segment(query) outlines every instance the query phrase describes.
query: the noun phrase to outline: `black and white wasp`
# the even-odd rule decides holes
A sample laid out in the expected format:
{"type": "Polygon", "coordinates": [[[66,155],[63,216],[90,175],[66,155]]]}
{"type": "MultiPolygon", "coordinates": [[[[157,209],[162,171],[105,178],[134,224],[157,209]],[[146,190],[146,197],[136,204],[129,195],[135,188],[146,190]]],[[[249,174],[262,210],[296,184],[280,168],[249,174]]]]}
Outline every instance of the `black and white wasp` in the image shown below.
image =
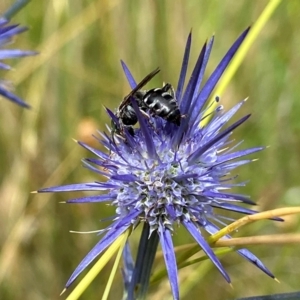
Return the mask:
{"type": "Polygon", "coordinates": [[[131,102],[131,98],[134,98],[141,112],[146,118],[150,118],[149,114],[153,116],[157,116],[162,118],[169,122],[174,123],[179,127],[182,116],[179,109],[178,104],[175,98],[175,93],[173,87],[168,83],[161,88],[157,88],[148,90],[141,90],[141,88],[149,82],[160,71],[159,67],[149,74],[123,99],[118,108],[116,114],[119,124],[112,121],[112,135],[116,133],[122,136],[125,128],[128,130],[131,135],[134,135],[133,126],[139,121],[131,102]]]}

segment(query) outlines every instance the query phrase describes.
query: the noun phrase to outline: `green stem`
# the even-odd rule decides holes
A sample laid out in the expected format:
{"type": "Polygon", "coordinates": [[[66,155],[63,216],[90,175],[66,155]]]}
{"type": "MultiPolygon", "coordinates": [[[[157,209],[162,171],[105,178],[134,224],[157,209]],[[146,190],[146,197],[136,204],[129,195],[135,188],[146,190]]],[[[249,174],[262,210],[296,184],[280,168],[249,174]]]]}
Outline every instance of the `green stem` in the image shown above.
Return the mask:
{"type": "Polygon", "coordinates": [[[19,11],[26,5],[31,1],[29,0],[16,0],[14,4],[9,8],[7,10],[3,15],[4,18],[9,20],[19,11]]]}
{"type": "Polygon", "coordinates": [[[143,229],[141,237],[135,266],[131,284],[129,288],[128,295],[129,295],[128,299],[135,299],[142,300],[146,298],[146,294],[149,286],[151,271],[155,257],[159,240],[158,234],[155,232],[152,233],[150,237],[149,236],[150,230],[149,225],[145,222],[143,229]]]}

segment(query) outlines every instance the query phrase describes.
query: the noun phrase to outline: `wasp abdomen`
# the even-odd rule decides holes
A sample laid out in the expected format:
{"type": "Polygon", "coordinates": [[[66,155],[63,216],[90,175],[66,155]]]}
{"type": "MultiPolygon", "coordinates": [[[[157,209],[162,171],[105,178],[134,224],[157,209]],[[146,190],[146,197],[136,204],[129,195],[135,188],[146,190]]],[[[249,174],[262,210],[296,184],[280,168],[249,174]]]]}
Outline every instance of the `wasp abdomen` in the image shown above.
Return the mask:
{"type": "Polygon", "coordinates": [[[170,87],[169,83],[162,88],[153,89],[148,91],[145,95],[143,100],[146,106],[147,106],[151,113],[179,126],[180,124],[181,114],[177,102],[172,95],[166,92],[170,87]]]}

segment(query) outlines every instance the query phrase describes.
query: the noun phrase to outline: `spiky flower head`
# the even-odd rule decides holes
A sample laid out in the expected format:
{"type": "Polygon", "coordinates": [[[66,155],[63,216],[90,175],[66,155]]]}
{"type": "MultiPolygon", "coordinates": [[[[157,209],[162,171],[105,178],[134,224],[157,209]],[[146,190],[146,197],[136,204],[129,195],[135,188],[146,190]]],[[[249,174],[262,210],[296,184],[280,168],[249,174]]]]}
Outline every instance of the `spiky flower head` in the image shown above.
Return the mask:
{"type": "MultiPolygon", "coordinates": [[[[9,44],[10,44],[14,36],[23,32],[28,29],[25,27],[20,27],[18,24],[8,25],[9,21],[3,18],[0,18],[0,69],[10,70],[10,66],[1,62],[2,60],[33,55],[38,54],[33,51],[27,51],[16,49],[3,49],[9,44]]],[[[10,91],[8,87],[8,82],[0,80],[0,95],[14,102],[23,107],[29,108],[29,105],[27,104],[20,98],[10,91]]]]}
{"type": "MultiPolygon", "coordinates": [[[[252,162],[244,156],[260,151],[262,147],[240,150],[236,149],[237,145],[230,139],[234,129],[248,119],[248,115],[228,126],[229,121],[246,101],[242,101],[225,113],[222,106],[218,106],[205,126],[198,126],[208,113],[204,107],[219,79],[247,34],[247,29],[231,47],[207,81],[200,87],[213,44],[213,37],[204,45],[189,80],[184,88],[191,43],[191,33],[188,37],[180,74],[175,93],[182,117],[180,127],[153,114],[148,120],[140,110],[134,96],[131,100],[131,104],[135,111],[139,124],[133,133],[124,128],[121,137],[101,133],[102,139],[98,141],[108,149],[108,153],[92,148],[82,142],[78,143],[97,157],[84,160],[84,164],[91,170],[107,178],[107,182],[95,182],[53,187],[40,190],[39,192],[92,191],[101,191],[101,194],[68,200],[68,203],[110,202],[116,209],[112,224],[106,229],[106,233],[80,263],[66,284],[67,288],[85,268],[123,233],[130,228],[134,228],[142,222],[148,226],[150,238],[155,236],[161,245],[174,299],[179,299],[179,291],[176,261],[172,239],[172,234],[177,224],[183,225],[219,270],[226,280],[230,283],[230,278],[211,248],[201,233],[202,228],[211,234],[218,231],[221,216],[214,212],[215,208],[251,215],[254,211],[240,206],[240,204],[255,204],[248,197],[228,192],[232,187],[238,185],[232,182],[230,172],[237,167],[252,162]]],[[[236,251],[273,278],[272,274],[259,259],[246,249],[236,251]]],[[[125,74],[132,89],[136,88],[136,82],[127,67],[122,63],[125,74]]],[[[116,115],[106,109],[114,124],[120,125],[116,115]]]]}

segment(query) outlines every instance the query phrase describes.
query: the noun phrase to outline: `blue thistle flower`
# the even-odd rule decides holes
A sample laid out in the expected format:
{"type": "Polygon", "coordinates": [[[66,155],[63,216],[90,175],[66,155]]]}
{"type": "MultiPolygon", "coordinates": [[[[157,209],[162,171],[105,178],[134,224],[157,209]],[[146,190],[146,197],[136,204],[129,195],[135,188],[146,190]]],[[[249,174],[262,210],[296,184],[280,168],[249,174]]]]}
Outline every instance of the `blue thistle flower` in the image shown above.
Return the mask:
{"type": "MultiPolygon", "coordinates": [[[[228,126],[229,121],[246,101],[242,101],[225,113],[221,105],[215,109],[212,118],[205,126],[198,126],[207,115],[207,111],[204,107],[218,81],[250,29],[246,29],[229,50],[204,85],[200,88],[213,43],[213,37],[204,45],[185,89],[184,85],[187,71],[191,42],[191,33],[188,37],[176,92],[176,97],[183,118],[179,127],[156,116],[151,116],[149,120],[142,115],[134,98],[130,100],[139,121],[139,128],[134,129],[134,135],[125,129],[122,137],[111,137],[103,132],[99,134],[103,137],[99,142],[109,150],[109,154],[91,147],[83,143],[77,142],[97,157],[83,160],[85,166],[96,173],[107,178],[106,182],[94,182],[52,187],[39,190],[38,192],[97,191],[106,191],[102,194],[68,200],[67,203],[94,203],[107,202],[116,207],[116,213],[110,226],[105,230],[105,234],[80,263],[67,282],[66,287],[70,285],[86,267],[123,233],[130,228],[134,228],[142,221],[146,226],[147,236],[146,240],[153,240],[151,253],[156,252],[156,246],[160,241],[174,299],[179,299],[177,268],[172,238],[175,224],[182,224],[211,260],[229,283],[230,277],[201,233],[202,228],[212,235],[219,230],[218,223],[222,223],[219,215],[214,213],[215,208],[246,214],[252,214],[256,211],[240,206],[240,204],[255,204],[247,196],[227,192],[231,188],[240,184],[233,183],[229,173],[237,167],[252,162],[244,156],[260,151],[264,147],[258,147],[242,150],[236,150],[236,146],[230,138],[234,129],[246,121],[250,114],[228,126]]],[[[238,253],[274,279],[273,275],[259,259],[246,249],[239,249],[238,253]]],[[[136,83],[126,65],[122,62],[125,74],[132,89],[136,87],[136,83]]],[[[136,274],[141,272],[141,261],[138,257],[133,276],[134,285],[140,280],[136,274]]],[[[114,124],[119,121],[112,111],[106,109],[114,124]]]]}
{"type": "MultiPolygon", "coordinates": [[[[38,54],[33,51],[26,51],[15,49],[3,49],[3,47],[9,44],[14,36],[23,32],[28,29],[25,27],[21,27],[17,24],[12,25],[8,25],[9,21],[3,18],[0,18],[0,68],[6,70],[10,70],[10,66],[1,62],[1,60],[6,59],[21,57],[33,55],[38,54]]],[[[29,108],[30,106],[26,103],[20,98],[13,93],[8,90],[8,83],[0,79],[0,95],[14,102],[23,107],[29,108]]]]}

